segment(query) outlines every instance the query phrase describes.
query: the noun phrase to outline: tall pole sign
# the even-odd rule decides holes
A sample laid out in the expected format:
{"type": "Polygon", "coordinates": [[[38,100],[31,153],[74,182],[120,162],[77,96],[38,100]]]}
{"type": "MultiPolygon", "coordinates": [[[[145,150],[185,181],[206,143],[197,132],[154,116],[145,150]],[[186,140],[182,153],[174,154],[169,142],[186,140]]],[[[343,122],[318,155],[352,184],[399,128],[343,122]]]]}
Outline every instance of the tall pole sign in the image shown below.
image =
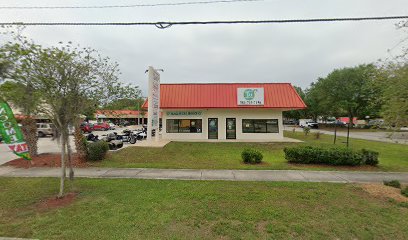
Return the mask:
{"type": "Polygon", "coordinates": [[[158,141],[159,139],[159,125],[160,97],[160,74],[153,67],[149,66],[148,73],[148,80],[149,84],[148,95],[148,114],[147,135],[147,139],[150,140],[152,139],[152,131],[154,128],[155,132],[155,140],[158,141]]]}

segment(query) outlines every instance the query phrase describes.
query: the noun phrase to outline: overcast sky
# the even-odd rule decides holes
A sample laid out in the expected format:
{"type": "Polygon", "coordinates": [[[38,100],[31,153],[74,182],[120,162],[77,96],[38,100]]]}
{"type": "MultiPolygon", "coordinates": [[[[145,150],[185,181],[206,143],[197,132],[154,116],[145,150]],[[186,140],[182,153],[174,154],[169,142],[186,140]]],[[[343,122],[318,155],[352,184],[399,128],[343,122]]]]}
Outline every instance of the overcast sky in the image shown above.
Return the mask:
{"type": "MultiPolygon", "coordinates": [[[[372,62],[391,57],[387,51],[400,42],[408,33],[395,28],[396,19],[390,21],[282,24],[256,25],[179,26],[174,26],[163,30],[150,26],[107,27],[89,26],[76,27],[72,26],[30,26],[24,31],[27,36],[44,45],[55,45],[60,41],[70,41],[99,50],[102,55],[109,56],[120,65],[122,81],[140,86],[146,96],[147,76],[144,72],[149,65],[166,70],[161,75],[161,83],[252,82],[288,82],[305,88],[319,77],[323,77],[336,68],[372,62]]],[[[289,19],[296,18],[319,18],[408,15],[408,0],[402,0],[309,0],[266,0],[257,2],[224,3],[201,5],[149,7],[124,9],[116,9],[0,10],[0,22],[77,22],[82,21],[99,22],[180,21],[289,19]]],[[[16,0],[0,0],[0,6],[76,6],[141,4],[197,1],[199,0],[165,0],[147,1],[103,0],[69,1],[34,0],[30,1],[16,0]]],[[[401,48],[397,46],[391,53],[396,56],[401,48]]]]}

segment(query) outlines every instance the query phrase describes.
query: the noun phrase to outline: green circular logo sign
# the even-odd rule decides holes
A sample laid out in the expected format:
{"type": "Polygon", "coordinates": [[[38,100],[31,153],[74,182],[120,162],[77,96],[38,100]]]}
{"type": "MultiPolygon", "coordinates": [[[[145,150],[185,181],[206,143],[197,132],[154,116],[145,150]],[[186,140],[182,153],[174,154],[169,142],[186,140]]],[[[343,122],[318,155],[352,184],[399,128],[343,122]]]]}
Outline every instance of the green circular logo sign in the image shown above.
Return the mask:
{"type": "Polygon", "coordinates": [[[255,89],[246,89],[244,92],[244,97],[246,100],[250,100],[254,99],[255,95],[255,89]]]}

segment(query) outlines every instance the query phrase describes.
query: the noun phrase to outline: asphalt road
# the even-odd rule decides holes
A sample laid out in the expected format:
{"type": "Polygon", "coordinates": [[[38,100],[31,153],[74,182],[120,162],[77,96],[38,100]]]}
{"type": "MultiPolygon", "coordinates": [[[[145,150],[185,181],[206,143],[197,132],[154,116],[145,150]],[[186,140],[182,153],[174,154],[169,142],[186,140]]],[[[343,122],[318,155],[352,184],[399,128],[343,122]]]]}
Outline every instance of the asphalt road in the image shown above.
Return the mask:
{"type": "MultiPolygon", "coordinates": [[[[368,140],[374,141],[387,142],[393,143],[408,144],[408,132],[396,132],[391,136],[392,132],[386,132],[380,131],[372,132],[358,131],[352,130],[350,133],[350,137],[352,138],[368,140]]],[[[317,129],[311,129],[311,132],[318,132],[329,135],[334,135],[334,130],[332,131],[317,129]]],[[[336,136],[341,136],[345,137],[347,136],[347,132],[345,131],[338,131],[336,136]]],[[[284,126],[285,131],[286,130],[291,131],[293,130],[293,126],[284,126]]],[[[303,128],[297,127],[295,128],[297,132],[302,132],[303,128]]]]}

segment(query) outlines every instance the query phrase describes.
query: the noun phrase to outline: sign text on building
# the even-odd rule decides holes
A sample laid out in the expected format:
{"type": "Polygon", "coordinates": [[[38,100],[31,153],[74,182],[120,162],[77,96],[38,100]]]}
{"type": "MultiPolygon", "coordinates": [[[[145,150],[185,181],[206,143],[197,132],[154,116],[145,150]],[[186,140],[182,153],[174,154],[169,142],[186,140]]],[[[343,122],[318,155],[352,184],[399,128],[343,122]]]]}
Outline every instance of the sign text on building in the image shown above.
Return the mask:
{"type": "Polygon", "coordinates": [[[167,116],[200,116],[202,115],[202,111],[169,111],[168,113],[167,111],[167,116]]]}
{"type": "Polygon", "coordinates": [[[237,105],[264,105],[264,88],[237,88],[237,105]]]}

